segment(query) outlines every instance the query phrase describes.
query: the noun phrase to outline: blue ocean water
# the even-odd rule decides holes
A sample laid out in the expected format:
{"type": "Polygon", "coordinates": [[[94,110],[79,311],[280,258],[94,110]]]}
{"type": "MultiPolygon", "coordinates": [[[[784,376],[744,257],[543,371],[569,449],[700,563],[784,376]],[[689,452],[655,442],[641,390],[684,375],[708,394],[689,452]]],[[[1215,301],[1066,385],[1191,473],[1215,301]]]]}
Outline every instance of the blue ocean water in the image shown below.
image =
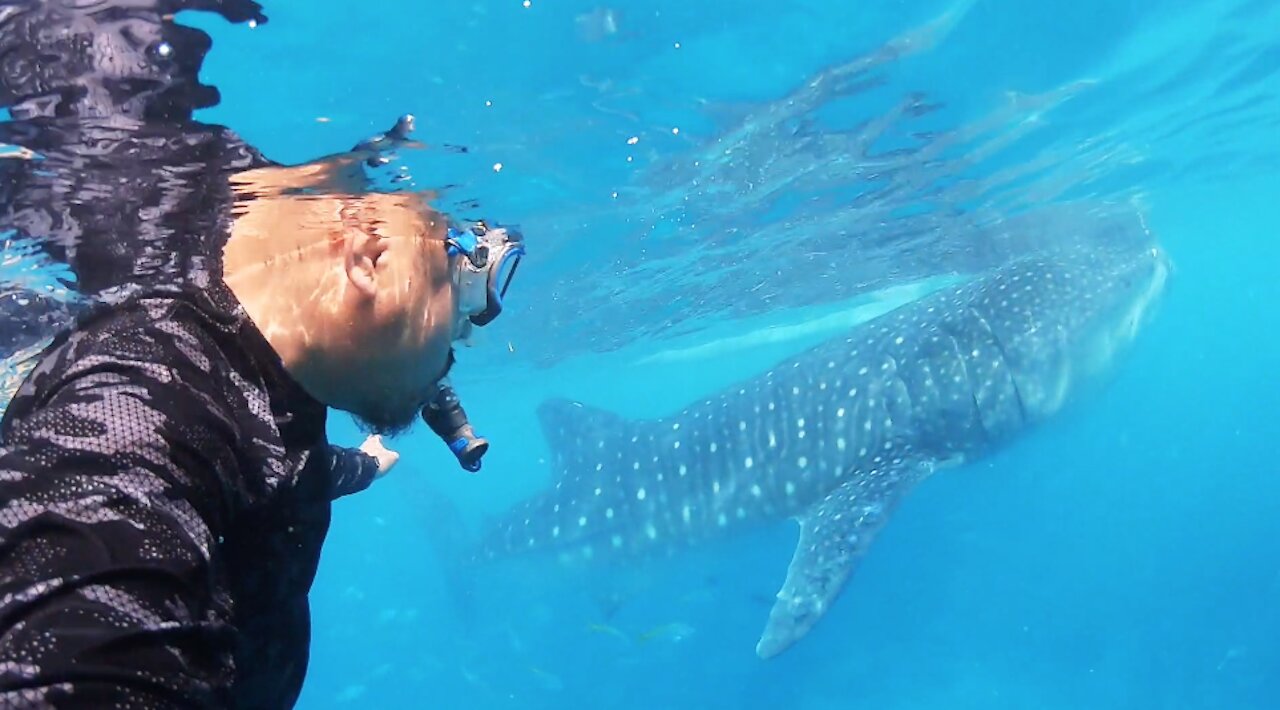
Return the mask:
{"type": "MultiPolygon", "coordinates": [[[[532,248],[506,316],[461,356],[455,380],[473,420],[495,446],[481,475],[467,476],[425,431],[397,440],[401,465],[366,493],[339,501],[313,596],[313,658],[300,707],[637,708],[1272,708],[1280,705],[1280,483],[1273,449],[1280,438],[1280,279],[1280,11],[1273,2],[889,2],[869,5],[828,0],[771,5],[655,0],[610,6],[571,0],[337,3],[268,3],[269,24],[252,30],[189,17],[215,37],[204,75],[224,99],[200,118],[230,125],[276,160],[299,161],[342,150],[410,111],[428,149],[401,158],[420,187],[450,185],[441,206],[522,225],[532,248]],[[926,481],[897,513],[824,621],[797,647],[770,662],[755,657],[754,645],[794,547],[795,526],[786,522],[670,554],[573,568],[534,557],[462,575],[447,560],[478,523],[549,483],[548,452],[533,412],[546,396],[570,396],[631,415],[659,414],[764,368],[822,333],[792,328],[840,312],[856,299],[999,258],[1023,243],[1101,226],[1116,211],[1132,215],[1163,242],[1177,268],[1157,318],[1104,392],[993,457],[926,481]]],[[[332,439],[355,444],[360,436],[344,418],[333,418],[332,439]]]]}

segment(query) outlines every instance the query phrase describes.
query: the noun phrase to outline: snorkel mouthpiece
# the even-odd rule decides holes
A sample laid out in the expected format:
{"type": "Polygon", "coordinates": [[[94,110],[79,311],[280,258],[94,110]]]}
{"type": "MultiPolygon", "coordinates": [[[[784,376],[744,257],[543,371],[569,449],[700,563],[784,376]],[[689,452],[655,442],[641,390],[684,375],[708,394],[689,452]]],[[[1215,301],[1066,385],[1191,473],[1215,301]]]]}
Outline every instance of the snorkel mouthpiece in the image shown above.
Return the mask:
{"type": "Polygon", "coordinates": [[[489,448],[489,443],[483,438],[476,435],[459,400],[451,386],[442,383],[435,397],[421,412],[422,419],[448,447],[458,460],[463,469],[473,473],[481,469],[481,460],[489,448]]]}
{"type": "Polygon", "coordinates": [[[450,443],[449,447],[463,468],[469,472],[478,472],[481,468],[481,459],[490,447],[485,439],[475,436],[473,431],[468,427],[465,434],[450,443]]]}

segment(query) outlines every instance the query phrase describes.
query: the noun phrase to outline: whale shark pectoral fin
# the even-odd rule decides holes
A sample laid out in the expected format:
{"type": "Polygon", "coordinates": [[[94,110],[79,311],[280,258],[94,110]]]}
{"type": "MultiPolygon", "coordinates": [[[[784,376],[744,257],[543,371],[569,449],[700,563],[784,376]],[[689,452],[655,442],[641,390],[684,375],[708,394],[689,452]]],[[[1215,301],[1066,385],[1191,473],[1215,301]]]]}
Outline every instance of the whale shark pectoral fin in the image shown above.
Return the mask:
{"type": "Polygon", "coordinates": [[[801,531],[796,551],[756,649],[761,658],[770,658],[788,649],[811,630],[826,612],[898,502],[915,484],[932,472],[934,465],[928,461],[901,460],[897,463],[866,471],[855,471],[852,477],[799,517],[801,531]]]}

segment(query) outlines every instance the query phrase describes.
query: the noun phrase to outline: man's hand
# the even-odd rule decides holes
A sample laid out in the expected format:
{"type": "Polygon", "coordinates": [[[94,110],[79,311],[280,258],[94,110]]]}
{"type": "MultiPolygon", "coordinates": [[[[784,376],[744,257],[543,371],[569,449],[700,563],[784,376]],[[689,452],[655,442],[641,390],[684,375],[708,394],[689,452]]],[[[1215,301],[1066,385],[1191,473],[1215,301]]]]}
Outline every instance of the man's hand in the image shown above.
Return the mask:
{"type": "Polygon", "coordinates": [[[381,437],[377,435],[371,435],[358,447],[361,451],[376,459],[378,463],[378,470],[375,479],[384,476],[397,462],[400,454],[385,447],[382,443],[381,437]]]}

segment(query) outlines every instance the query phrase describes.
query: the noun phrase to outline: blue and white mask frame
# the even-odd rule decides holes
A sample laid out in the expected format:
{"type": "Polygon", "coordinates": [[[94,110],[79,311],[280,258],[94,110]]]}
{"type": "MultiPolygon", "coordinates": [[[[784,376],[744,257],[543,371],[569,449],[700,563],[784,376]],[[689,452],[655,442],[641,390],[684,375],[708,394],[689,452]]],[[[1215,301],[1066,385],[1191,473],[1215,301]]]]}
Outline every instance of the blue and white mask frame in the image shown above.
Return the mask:
{"type": "Polygon", "coordinates": [[[482,220],[465,229],[449,228],[446,241],[451,256],[458,256],[454,278],[458,296],[458,313],[465,316],[471,324],[482,327],[493,321],[502,311],[504,298],[520,262],[526,252],[522,235],[517,229],[506,227],[488,227],[482,220]]]}

